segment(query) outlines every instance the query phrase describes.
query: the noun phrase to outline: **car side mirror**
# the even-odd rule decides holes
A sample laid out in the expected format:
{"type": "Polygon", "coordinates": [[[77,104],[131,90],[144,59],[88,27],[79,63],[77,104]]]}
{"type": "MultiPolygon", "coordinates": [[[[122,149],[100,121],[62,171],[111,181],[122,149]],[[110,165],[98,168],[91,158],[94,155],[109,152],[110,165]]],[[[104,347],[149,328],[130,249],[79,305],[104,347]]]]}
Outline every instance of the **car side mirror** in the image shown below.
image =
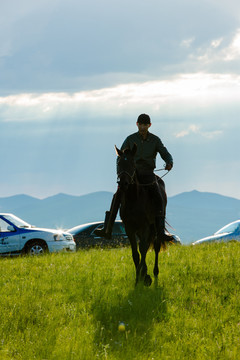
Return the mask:
{"type": "Polygon", "coordinates": [[[7,228],[7,230],[12,231],[10,232],[15,232],[16,231],[14,227],[11,225],[10,224],[7,228]]]}

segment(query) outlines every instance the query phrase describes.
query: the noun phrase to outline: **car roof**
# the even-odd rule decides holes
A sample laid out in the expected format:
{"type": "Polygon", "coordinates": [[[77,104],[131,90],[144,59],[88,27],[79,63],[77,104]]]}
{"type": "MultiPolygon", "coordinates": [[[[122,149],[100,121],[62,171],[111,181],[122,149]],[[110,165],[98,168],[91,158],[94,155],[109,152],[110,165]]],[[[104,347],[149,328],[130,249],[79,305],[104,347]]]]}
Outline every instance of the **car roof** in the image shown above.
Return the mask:
{"type": "MultiPolygon", "coordinates": [[[[99,221],[95,222],[92,222],[80,224],[69,229],[66,231],[71,231],[78,228],[83,227],[88,227],[96,225],[96,226],[102,224],[104,224],[104,221],[99,221]]],[[[115,220],[115,224],[116,222],[118,223],[122,223],[122,220],[115,220]]]]}

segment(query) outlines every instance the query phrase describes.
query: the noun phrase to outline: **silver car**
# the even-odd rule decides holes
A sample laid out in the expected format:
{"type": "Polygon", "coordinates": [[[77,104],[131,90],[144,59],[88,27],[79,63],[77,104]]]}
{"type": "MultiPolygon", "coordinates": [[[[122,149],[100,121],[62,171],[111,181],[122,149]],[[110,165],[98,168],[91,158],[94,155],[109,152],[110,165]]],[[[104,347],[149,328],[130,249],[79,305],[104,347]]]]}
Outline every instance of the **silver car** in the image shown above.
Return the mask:
{"type": "Polygon", "coordinates": [[[237,220],[225,226],[212,235],[198,240],[192,243],[192,245],[195,245],[203,243],[220,242],[239,241],[240,241],[240,220],[237,220]]]}

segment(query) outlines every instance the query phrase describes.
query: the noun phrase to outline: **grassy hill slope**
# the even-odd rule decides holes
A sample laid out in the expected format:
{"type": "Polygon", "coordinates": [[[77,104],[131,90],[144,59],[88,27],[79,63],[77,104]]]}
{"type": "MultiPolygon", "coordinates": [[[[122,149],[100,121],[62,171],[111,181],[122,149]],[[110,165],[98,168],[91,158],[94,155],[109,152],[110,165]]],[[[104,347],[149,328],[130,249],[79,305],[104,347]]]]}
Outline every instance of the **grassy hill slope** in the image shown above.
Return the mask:
{"type": "MultiPolygon", "coordinates": [[[[135,275],[130,248],[81,251],[74,254],[54,254],[35,258],[29,257],[0,259],[1,319],[0,331],[1,335],[0,350],[0,358],[4,360],[37,359],[59,360],[126,359],[148,360],[153,359],[209,359],[238,359],[240,351],[240,274],[239,270],[240,248],[239,243],[230,243],[196,246],[172,246],[160,255],[160,275],[158,281],[149,288],[134,285],[135,275]],[[118,331],[118,325],[121,320],[125,323],[126,329],[123,333],[118,331]]],[[[149,252],[147,257],[150,275],[153,269],[154,252],[149,252]]]]}

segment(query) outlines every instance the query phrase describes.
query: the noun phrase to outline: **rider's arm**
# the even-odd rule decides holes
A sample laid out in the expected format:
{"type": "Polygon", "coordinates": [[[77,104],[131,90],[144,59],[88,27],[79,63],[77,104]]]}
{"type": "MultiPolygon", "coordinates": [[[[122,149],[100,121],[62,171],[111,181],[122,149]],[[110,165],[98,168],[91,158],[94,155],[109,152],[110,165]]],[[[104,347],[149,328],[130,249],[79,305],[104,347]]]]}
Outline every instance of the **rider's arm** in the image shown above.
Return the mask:
{"type": "Polygon", "coordinates": [[[171,170],[171,169],[173,166],[173,159],[171,155],[168,151],[166,147],[165,147],[160,139],[158,139],[157,147],[157,151],[158,151],[162,159],[165,161],[166,165],[166,170],[171,170]]]}

